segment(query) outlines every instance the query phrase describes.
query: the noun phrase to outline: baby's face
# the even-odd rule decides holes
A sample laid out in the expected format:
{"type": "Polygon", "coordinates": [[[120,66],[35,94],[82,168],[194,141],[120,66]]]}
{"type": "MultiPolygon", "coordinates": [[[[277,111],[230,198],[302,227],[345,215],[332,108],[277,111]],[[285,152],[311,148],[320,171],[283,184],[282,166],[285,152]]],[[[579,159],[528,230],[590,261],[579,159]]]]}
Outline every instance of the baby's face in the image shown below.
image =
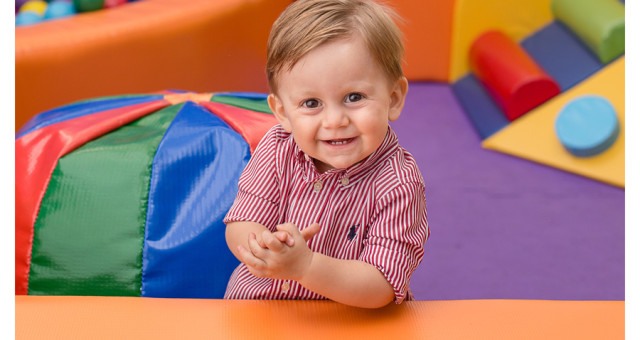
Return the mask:
{"type": "Polygon", "coordinates": [[[348,39],[341,39],[324,44],[313,49],[297,62],[291,71],[281,71],[277,76],[278,89],[276,93],[269,96],[269,105],[284,129],[292,133],[295,141],[302,151],[314,158],[317,169],[321,172],[335,168],[346,168],[359,162],[375,151],[381,144],[387,132],[389,120],[396,120],[400,114],[407,90],[407,82],[404,77],[396,82],[391,82],[373,57],[365,43],[360,37],[355,36],[348,39]]]}

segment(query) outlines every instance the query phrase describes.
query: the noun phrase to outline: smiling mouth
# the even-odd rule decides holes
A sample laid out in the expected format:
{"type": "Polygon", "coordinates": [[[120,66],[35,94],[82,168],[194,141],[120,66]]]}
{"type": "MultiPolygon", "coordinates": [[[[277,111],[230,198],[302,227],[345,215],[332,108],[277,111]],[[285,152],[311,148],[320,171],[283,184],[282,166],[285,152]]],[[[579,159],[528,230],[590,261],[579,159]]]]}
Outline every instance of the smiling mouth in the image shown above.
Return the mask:
{"type": "Polygon", "coordinates": [[[336,146],[345,145],[349,143],[355,139],[356,138],[347,138],[343,139],[336,139],[323,141],[326,143],[336,146]]]}

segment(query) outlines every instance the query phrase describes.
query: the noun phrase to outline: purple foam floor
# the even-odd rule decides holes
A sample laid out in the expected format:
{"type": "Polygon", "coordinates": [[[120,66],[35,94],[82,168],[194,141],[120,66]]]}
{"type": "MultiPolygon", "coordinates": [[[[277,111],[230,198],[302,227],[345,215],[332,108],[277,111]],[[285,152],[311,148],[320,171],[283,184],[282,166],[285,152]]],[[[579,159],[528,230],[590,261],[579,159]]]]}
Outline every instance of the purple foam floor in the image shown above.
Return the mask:
{"type": "Polygon", "coordinates": [[[418,300],[484,299],[612,300],[624,300],[624,190],[583,177],[512,156],[482,149],[478,136],[459,105],[449,85],[412,82],[402,116],[391,124],[402,146],[409,150],[417,160],[426,182],[427,205],[431,234],[426,246],[424,260],[412,277],[411,288],[418,300]]]}

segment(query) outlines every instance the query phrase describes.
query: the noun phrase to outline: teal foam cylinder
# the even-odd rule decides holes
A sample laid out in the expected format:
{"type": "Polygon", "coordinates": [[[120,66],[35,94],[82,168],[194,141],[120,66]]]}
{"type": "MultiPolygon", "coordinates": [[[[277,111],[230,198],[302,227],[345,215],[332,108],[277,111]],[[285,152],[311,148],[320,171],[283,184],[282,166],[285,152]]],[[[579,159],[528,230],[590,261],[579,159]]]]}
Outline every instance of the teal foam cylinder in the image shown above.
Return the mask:
{"type": "Polygon", "coordinates": [[[572,154],[579,157],[591,157],[603,152],[613,145],[619,134],[620,130],[620,126],[615,109],[606,98],[594,95],[581,96],[569,102],[560,112],[557,116],[555,122],[555,129],[556,135],[565,148],[572,154]]]}
{"type": "Polygon", "coordinates": [[[552,0],[551,5],[551,9],[554,17],[572,30],[580,39],[599,59],[603,63],[607,63],[625,52],[625,7],[619,0],[552,0]]]}

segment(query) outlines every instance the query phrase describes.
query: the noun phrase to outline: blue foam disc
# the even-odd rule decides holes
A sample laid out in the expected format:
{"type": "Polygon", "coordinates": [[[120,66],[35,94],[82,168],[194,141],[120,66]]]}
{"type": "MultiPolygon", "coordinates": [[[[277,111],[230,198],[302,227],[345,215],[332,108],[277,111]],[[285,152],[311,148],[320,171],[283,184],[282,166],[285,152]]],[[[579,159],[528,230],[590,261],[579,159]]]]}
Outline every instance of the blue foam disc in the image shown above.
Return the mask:
{"type": "Polygon", "coordinates": [[[608,149],[616,140],[620,131],[620,125],[614,108],[606,98],[599,96],[591,95],[589,96],[581,96],[569,102],[560,112],[556,117],[555,126],[556,135],[565,148],[572,154],[579,157],[588,157],[596,155],[608,149]]]}

